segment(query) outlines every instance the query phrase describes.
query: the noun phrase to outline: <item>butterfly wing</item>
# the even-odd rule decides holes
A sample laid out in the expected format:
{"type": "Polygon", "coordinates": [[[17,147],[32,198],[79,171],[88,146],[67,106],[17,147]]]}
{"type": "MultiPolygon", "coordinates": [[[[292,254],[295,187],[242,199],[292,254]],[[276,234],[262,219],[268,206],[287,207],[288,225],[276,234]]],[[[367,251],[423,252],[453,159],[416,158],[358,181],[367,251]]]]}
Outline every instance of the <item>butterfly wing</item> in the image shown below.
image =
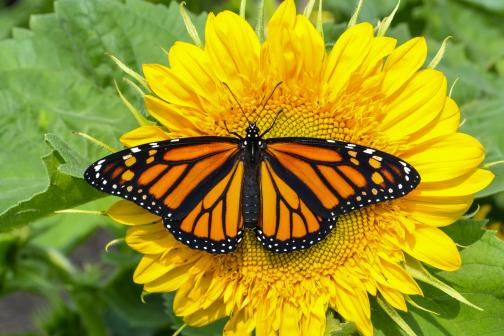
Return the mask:
{"type": "Polygon", "coordinates": [[[259,238],[267,249],[278,252],[285,252],[297,249],[304,249],[323,239],[335,226],[339,215],[358,209],[364,206],[393,199],[405,195],[416,187],[420,181],[420,176],[412,166],[394,156],[378,150],[344,142],[307,138],[277,138],[266,140],[267,147],[263,154],[263,160],[261,164],[261,181],[262,217],[256,230],[259,238]]]}
{"type": "Polygon", "coordinates": [[[211,137],[198,137],[194,138],[179,139],[147,144],[124,150],[101,159],[89,167],[84,174],[85,179],[97,189],[129,200],[149,211],[162,217],[165,227],[181,242],[193,248],[215,253],[226,253],[235,249],[242,236],[243,221],[240,210],[240,198],[243,175],[243,163],[239,158],[238,140],[233,138],[211,137]]]}

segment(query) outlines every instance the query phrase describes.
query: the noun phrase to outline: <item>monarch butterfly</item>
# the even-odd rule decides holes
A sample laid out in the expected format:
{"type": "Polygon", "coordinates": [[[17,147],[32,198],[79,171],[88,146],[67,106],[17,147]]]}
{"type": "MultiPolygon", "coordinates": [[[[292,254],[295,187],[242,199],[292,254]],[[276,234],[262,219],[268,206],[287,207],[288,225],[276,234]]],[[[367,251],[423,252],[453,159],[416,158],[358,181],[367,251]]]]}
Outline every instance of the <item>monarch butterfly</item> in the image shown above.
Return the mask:
{"type": "Polygon", "coordinates": [[[234,137],[205,136],[176,139],[150,143],[127,149],[105,157],[91,165],[85,172],[84,177],[95,188],[131,201],[162,218],[165,227],[181,242],[192,248],[212,253],[228,253],[235,250],[247,229],[254,230],[257,238],[268,251],[285,252],[305,249],[322,240],[337,224],[338,216],[368,205],[393,199],[406,195],[420,183],[420,176],[412,166],[396,157],[379,150],[341,141],[296,137],[263,139],[275,122],[262,134],[255,122],[249,122],[245,137],[230,132],[234,137]]]}

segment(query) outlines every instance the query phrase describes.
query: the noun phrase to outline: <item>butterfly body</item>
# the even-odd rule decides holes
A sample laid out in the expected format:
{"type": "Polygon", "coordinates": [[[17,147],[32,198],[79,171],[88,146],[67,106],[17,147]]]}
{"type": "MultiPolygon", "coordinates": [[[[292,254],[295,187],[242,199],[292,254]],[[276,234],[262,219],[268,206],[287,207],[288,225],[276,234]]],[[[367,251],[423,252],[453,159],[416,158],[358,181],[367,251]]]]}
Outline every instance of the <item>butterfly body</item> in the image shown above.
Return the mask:
{"type": "Polygon", "coordinates": [[[418,185],[421,178],[412,166],[394,156],[375,149],[341,141],[310,138],[262,138],[267,131],[263,133],[252,122],[247,128],[245,138],[233,132],[236,137],[223,137],[209,136],[170,140],[133,147],[108,156],[96,162],[87,169],[84,176],[89,183],[100,190],[125,198],[161,217],[166,228],[181,242],[193,248],[212,253],[226,253],[234,251],[243,238],[244,230],[253,230],[264,247],[273,252],[287,252],[305,249],[319,242],[336,227],[339,216],[366,206],[404,196],[418,185]]]}
{"type": "Polygon", "coordinates": [[[243,191],[241,197],[241,204],[244,222],[244,226],[251,229],[255,228],[259,219],[260,199],[260,190],[259,186],[260,176],[260,166],[262,151],[267,147],[261,136],[258,127],[253,123],[246,128],[246,137],[240,141],[240,147],[243,151],[243,160],[245,164],[244,168],[243,191]]]}

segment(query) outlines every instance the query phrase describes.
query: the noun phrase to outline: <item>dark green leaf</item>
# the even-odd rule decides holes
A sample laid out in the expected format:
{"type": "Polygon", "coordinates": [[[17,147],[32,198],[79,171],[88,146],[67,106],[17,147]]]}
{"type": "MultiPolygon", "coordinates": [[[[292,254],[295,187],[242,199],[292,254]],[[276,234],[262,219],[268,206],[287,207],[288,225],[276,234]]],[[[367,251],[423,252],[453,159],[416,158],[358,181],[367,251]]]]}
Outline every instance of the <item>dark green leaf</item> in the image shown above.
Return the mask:
{"type": "Polygon", "coordinates": [[[104,298],[109,306],[124,320],[132,327],[143,327],[158,328],[168,325],[169,320],[164,312],[163,301],[160,295],[150,295],[145,298],[145,303],[141,302],[142,286],[133,283],[132,279],[133,275],[133,269],[129,268],[117,273],[107,284],[103,290],[104,298]]]}

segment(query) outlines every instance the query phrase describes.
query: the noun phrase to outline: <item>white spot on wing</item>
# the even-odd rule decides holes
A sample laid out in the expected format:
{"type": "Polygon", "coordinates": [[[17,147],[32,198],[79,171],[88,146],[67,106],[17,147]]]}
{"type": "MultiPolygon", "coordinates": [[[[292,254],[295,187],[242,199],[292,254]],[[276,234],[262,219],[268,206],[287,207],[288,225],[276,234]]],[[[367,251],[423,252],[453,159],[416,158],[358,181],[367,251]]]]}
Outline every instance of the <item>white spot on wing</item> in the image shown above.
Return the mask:
{"type": "Polygon", "coordinates": [[[129,150],[133,153],[136,153],[141,151],[138,147],[134,147],[129,150]]]}

